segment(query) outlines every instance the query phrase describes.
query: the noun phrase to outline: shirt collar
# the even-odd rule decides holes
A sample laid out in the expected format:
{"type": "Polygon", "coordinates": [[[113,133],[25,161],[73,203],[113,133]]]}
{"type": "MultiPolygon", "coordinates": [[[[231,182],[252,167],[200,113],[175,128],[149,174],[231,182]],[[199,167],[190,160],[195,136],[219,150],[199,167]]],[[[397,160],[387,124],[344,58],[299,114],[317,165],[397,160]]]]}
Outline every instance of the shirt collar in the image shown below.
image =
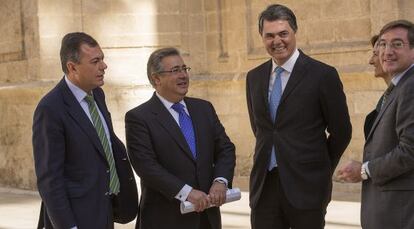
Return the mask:
{"type": "Polygon", "coordinates": [[[392,79],[391,82],[396,86],[401,79],[404,74],[414,66],[414,64],[413,64],[408,68],[404,71],[404,72],[396,74],[392,79]]]}
{"type": "Polygon", "coordinates": [[[79,103],[84,99],[87,94],[87,93],[71,82],[65,74],[65,76],[64,78],[69,88],[74,95],[77,100],[79,103]]]}
{"type": "MultiPolygon", "coordinates": [[[[156,91],[156,96],[160,99],[164,106],[168,109],[170,109],[174,103],[173,103],[169,101],[163,97],[157,92],[156,91]]],[[[178,102],[183,105],[186,110],[186,105],[184,101],[185,100],[182,100],[178,102]]]]}
{"type": "Polygon", "coordinates": [[[292,55],[283,65],[279,66],[278,66],[272,58],[272,73],[273,73],[276,67],[281,67],[286,71],[290,73],[291,73],[296,62],[299,56],[299,52],[296,48],[292,55]]]}

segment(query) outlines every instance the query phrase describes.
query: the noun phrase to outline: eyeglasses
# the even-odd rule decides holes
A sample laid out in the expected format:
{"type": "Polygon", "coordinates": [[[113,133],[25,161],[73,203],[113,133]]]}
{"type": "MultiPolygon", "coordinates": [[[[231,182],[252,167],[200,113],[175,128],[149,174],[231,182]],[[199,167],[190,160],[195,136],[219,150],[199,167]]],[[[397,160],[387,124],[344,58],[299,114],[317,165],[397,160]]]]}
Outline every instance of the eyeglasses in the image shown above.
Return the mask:
{"type": "Polygon", "coordinates": [[[394,41],[393,41],[389,43],[388,43],[384,41],[380,41],[378,44],[378,48],[382,50],[385,50],[387,46],[392,49],[400,49],[404,47],[405,45],[409,45],[409,43],[406,43],[400,40],[396,40],[394,41]]]}
{"type": "Polygon", "coordinates": [[[191,68],[186,66],[182,66],[184,67],[175,67],[170,70],[168,70],[156,72],[158,74],[167,73],[176,74],[184,72],[187,73],[191,70],[191,68]]]}

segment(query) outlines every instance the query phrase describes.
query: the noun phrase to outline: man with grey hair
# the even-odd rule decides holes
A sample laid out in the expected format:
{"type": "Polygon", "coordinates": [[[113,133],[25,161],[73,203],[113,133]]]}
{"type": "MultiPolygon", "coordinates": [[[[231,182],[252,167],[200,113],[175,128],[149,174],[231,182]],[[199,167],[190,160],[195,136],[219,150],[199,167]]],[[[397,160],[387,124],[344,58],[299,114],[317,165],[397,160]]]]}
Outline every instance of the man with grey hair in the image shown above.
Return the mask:
{"type": "Polygon", "coordinates": [[[126,113],[125,120],[127,146],[132,165],[141,179],[142,196],[140,206],[140,212],[136,227],[143,229],[155,228],[160,229],[178,228],[183,229],[221,229],[220,207],[225,201],[226,188],[231,187],[235,164],[235,147],[226,134],[211,103],[201,99],[186,97],[189,86],[189,68],[184,62],[177,49],[173,48],[163,48],[153,52],[149,58],[147,65],[147,73],[149,81],[156,90],[151,99],[126,113]],[[181,201],[190,201],[195,207],[196,212],[181,215],[180,206],[181,201]],[[208,208],[211,204],[217,206],[208,208]]]}
{"type": "Polygon", "coordinates": [[[296,38],[297,26],[295,14],[285,6],[276,4],[268,6],[259,16],[259,31],[264,45],[271,59],[248,72],[246,79],[247,102],[251,126],[256,139],[254,161],[250,179],[250,193],[251,223],[253,229],[274,228],[282,228],[311,229],[323,228],[325,223],[324,218],[331,195],[332,183],[332,175],[339,160],[351,138],[351,126],[344,92],[337,72],[334,68],[309,57],[296,48],[296,38]]]}

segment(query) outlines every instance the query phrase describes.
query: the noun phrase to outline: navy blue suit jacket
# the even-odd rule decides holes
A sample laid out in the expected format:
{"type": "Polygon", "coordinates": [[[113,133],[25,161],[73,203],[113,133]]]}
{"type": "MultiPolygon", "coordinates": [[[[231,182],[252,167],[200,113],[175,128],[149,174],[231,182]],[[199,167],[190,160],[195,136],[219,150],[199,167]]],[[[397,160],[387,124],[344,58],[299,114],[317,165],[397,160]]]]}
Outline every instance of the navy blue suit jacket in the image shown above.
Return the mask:
{"type": "Polygon", "coordinates": [[[101,88],[94,89],[93,93],[97,104],[104,117],[110,133],[112,147],[117,170],[121,185],[120,192],[116,198],[112,198],[108,195],[109,183],[109,167],[103,149],[96,131],[93,125],[63,79],[57,85],[57,86],[41,99],[34,113],[33,128],[33,148],[38,188],[42,201],[44,215],[40,219],[47,228],[69,228],[75,225],[79,228],[113,228],[113,220],[123,223],[131,221],[135,218],[138,205],[136,184],[123,143],[118,139],[113,130],[110,114],[106,106],[104,94],[101,88]]]}

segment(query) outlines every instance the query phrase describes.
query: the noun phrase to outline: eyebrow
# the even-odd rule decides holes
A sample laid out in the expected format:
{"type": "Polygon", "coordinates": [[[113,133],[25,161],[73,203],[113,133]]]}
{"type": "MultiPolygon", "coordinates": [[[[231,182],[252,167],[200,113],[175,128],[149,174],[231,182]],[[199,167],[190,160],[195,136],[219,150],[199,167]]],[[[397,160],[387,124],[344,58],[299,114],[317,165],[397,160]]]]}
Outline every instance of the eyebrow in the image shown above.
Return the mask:
{"type": "Polygon", "coordinates": [[[173,66],[171,69],[183,67],[187,67],[186,66],[185,64],[181,65],[182,66],[179,65],[173,66]]]}
{"type": "MultiPolygon", "coordinates": [[[[396,41],[400,41],[405,42],[404,39],[400,38],[395,38],[391,40],[391,42],[396,41]]],[[[385,39],[380,39],[380,41],[378,42],[387,41],[385,39]]]]}
{"type": "Polygon", "coordinates": [[[102,56],[100,56],[94,57],[90,59],[90,62],[92,62],[96,60],[103,60],[104,58],[103,54],[102,56]]]}

